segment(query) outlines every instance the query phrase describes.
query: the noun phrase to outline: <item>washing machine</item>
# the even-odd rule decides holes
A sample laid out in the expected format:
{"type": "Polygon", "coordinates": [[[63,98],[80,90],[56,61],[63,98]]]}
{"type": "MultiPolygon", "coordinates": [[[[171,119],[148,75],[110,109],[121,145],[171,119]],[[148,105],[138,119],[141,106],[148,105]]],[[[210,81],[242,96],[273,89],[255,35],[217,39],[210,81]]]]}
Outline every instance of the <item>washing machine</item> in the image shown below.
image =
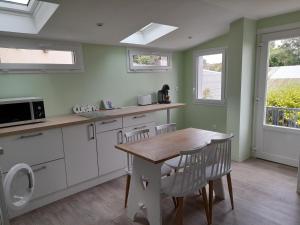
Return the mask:
{"type": "MultiPolygon", "coordinates": [[[[0,168],[0,225],[9,225],[9,211],[13,212],[14,211],[20,210],[28,204],[32,197],[34,190],[35,185],[35,181],[34,174],[32,168],[28,165],[24,163],[18,163],[11,168],[5,175],[0,168]]],[[[0,146],[0,158],[3,153],[3,150],[0,146]]]]}

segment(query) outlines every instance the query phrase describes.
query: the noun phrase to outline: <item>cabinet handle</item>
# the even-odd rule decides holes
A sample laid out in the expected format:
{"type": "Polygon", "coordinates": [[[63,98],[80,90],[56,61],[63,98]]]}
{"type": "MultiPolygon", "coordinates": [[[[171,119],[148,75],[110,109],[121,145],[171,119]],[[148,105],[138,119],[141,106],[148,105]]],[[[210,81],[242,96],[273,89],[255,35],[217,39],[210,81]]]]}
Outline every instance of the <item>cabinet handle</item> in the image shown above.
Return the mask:
{"type": "Polygon", "coordinates": [[[135,126],[134,130],[138,130],[143,129],[148,127],[145,125],[144,126],[136,127],[135,126]]]}
{"type": "Polygon", "coordinates": [[[41,136],[44,134],[41,132],[39,133],[27,135],[23,135],[18,138],[22,139],[33,138],[34,137],[41,136]]]}
{"type": "Polygon", "coordinates": [[[123,144],[123,132],[121,129],[119,132],[118,130],[117,136],[117,140],[118,144],[123,144]]]}
{"type": "Polygon", "coordinates": [[[143,115],[135,116],[134,115],[133,119],[137,119],[142,118],[147,116],[144,114],[143,115]]]}
{"type": "Polygon", "coordinates": [[[32,170],[35,172],[39,172],[48,168],[45,166],[41,166],[43,167],[40,167],[32,170]]]}
{"type": "Polygon", "coordinates": [[[112,120],[110,121],[104,121],[100,124],[108,124],[113,123],[118,121],[116,120],[112,120]]]}
{"type": "Polygon", "coordinates": [[[87,136],[89,136],[89,140],[94,140],[95,138],[95,133],[94,124],[90,124],[88,128],[89,135],[87,136]]]}
{"type": "Polygon", "coordinates": [[[4,154],[4,150],[1,146],[0,148],[0,155],[3,155],[4,154]]]}

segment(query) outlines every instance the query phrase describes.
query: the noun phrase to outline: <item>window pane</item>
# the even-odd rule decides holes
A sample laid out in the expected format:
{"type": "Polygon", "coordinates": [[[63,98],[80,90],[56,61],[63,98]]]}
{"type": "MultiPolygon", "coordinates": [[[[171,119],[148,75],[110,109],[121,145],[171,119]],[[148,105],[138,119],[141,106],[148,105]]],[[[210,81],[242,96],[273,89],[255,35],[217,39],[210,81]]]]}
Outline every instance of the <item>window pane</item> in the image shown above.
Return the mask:
{"type": "Polygon", "coordinates": [[[198,86],[197,95],[198,99],[221,100],[222,100],[222,62],[223,58],[221,52],[220,54],[216,54],[200,56],[198,58],[198,86]]]}
{"type": "Polygon", "coordinates": [[[133,66],[168,66],[168,58],[167,56],[151,55],[133,55],[133,66]]]}
{"type": "MultiPolygon", "coordinates": [[[[18,4],[27,5],[29,4],[30,0],[2,0],[4,2],[14,3],[18,4]]],[[[0,0],[0,2],[2,1],[0,0]]]]}
{"type": "Polygon", "coordinates": [[[13,64],[63,64],[68,64],[70,65],[75,64],[74,57],[74,52],[72,51],[68,51],[48,50],[26,49],[4,48],[0,48],[0,63],[13,64]]]}
{"type": "Polygon", "coordinates": [[[265,118],[265,124],[296,128],[300,129],[300,37],[270,41],[269,44],[269,66],[267,76],[267,84],[265,110],[266,113],[265,118]]]}

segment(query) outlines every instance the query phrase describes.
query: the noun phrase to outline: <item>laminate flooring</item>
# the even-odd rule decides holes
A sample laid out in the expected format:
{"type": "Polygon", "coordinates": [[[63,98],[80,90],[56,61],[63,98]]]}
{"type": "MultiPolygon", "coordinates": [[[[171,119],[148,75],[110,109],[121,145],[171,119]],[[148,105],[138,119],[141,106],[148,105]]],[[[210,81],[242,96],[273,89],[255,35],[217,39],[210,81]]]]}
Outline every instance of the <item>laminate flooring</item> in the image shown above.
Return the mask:
{"type": "MultiPolygon", "coordinates": [[[[300,195],[296,194],[297,173],[297,169],[279,164],[257,159],[251,159],[241,163],[233,163],[232,179],[235,205],[235,210],[231,210],[227,187],[226,179],[223,179],[226,193],[226,200],[222,201],[214,201],[213,224],[218,225],[300,225],[300,195]]],[[[125,177],[121,177],[58,201],[11,220],[11,225],[133,225],[148,224],[141,214],[134,223],[126,217],[126,211],[123,207],[125,186],[125,177]]],[[[194,225],[207,224],[201,198],[200,196],[192,196],[185,199],[184,204],[184,225],[194,225]]],[[[173,225],[175,216],[172,199],[168,198],[162,198],[162,205],[163,225],[173,225]]]]}

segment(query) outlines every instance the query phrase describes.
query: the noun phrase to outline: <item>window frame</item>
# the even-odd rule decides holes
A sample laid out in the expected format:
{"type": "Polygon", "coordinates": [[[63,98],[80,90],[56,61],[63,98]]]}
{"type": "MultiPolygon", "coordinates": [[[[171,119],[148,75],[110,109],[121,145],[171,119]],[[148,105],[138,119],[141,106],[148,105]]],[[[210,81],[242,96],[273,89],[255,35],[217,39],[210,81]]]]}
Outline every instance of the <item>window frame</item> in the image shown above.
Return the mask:
{"type": "Polygon", "coordinates": [[[131,49],[127,49],[127,66],[128,72],[138,73],[141,72],[165,72],[171,69],[172,67],[172,53],[170,52],[166,52],[158,50],[148,49],[135,49],[129,48],[131,49]],[[138,66],[138,67],[133,65],[133,55],[137,55],[136,54],[140,55],[144,54],[145,55],[151,55],[166,56],[168,59],[168,66],[138,66]]]}
{"type": "Polygon", "coordinates": [[[193,56],[193,71],[194,75],[193,86],[193,98],[194,104],[216,105],[218,105],[222,106],[226,104],[226,89],[227,59],[227,47],[221,47],[219,48],[214,48],[202,50],[194,51],[193,56]],[[198,85],[199,87],[198,80],[198,71],[199,71],[198,67],[199,63],[198,58],[201,56],[209,55],[213,55],[214,54],[222,54],[222,61],[221,82],[221,100],[207,99],[199,99],[198,96],[198,85]]]}
{"type": "Polygon", "coordinates": [[[69,42],[51,41],[47,40],[27,39],[23,38],[3,37],[0,37],[0,47],[7,48],[15,48],[28,49],[49,50],[72,51],[74,54],[74,64],[38,64],[6,63],[0,63],[0,74],[7,73],[38,73],[67,72],[84,72],[84,65],[83,60],[82,49],[81,44],[77,43],[69,42]]]}

